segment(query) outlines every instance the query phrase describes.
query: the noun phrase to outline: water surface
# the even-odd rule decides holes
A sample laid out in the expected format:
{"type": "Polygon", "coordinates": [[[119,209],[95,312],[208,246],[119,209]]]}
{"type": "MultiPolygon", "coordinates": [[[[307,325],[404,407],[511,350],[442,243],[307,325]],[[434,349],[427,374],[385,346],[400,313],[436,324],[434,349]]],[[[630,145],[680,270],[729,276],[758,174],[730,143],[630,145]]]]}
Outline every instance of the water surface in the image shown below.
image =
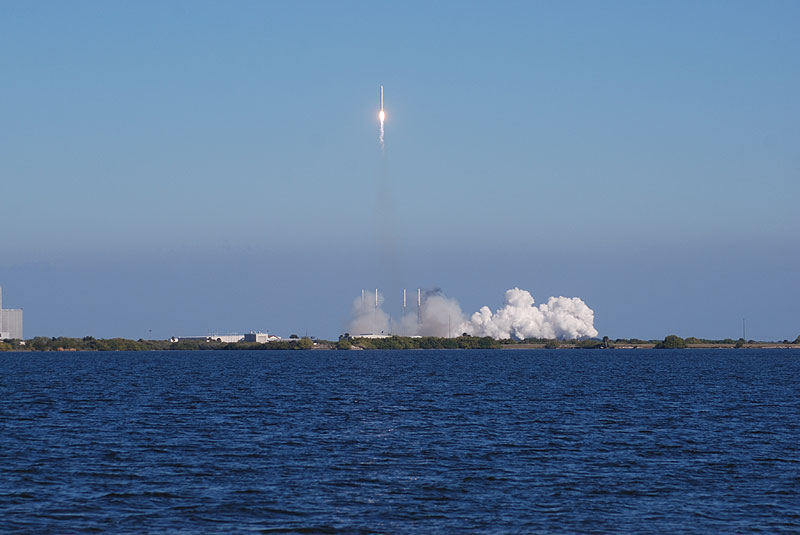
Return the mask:
{"type": "Polygon", "coordinates": [[[380,533],[613,533],[799,532],[800,520],[800,350],[616,350],[513,351],[26,353],[0,353],[0,531],[27,533],[131,532],[380,533]]]}

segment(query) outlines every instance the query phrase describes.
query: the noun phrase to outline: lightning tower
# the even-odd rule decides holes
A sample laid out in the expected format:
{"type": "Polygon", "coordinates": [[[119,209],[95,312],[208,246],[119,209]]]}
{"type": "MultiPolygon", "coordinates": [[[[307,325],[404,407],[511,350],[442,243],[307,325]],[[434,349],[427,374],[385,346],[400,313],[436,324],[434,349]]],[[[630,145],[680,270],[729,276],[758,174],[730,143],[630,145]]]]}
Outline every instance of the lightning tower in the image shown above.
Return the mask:
{"type": "Polygon", "coordinates": [[[417,320],[418,324],[422,324],[421,311],[421,288],[418,288],[417,309],[417,320]]]}

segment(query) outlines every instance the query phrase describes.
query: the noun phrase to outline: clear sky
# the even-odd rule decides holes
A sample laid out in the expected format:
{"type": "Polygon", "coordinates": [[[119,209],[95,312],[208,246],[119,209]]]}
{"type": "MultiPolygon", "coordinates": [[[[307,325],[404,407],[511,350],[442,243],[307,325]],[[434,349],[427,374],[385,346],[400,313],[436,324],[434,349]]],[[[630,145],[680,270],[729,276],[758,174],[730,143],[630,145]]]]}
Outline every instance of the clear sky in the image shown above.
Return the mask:
{"type": "Polygon", "coordinates": [[[539,303],[551,295],[580,296],[595,312],[597,330],[612,337],[662,337],[667,334],[739,338],[746,317],[749,338],[794,339],[800,332],[800,129],[800,2],[260,2],[136,2],[1,2],[0,9],[0,276],[5,306],[25,308],[25,335],[146,337],[260,330],[334,337],[346,329],[350,301],[364,288],[383,288],[389,309],[399,307],[399,289],[440,286],[470,314],[482,305],[501,307],[503,290],[516,286],[530,290],[539,303]],[[381,157],[376,118],[380,83],[386,87],[386,155],[381,157]]]}

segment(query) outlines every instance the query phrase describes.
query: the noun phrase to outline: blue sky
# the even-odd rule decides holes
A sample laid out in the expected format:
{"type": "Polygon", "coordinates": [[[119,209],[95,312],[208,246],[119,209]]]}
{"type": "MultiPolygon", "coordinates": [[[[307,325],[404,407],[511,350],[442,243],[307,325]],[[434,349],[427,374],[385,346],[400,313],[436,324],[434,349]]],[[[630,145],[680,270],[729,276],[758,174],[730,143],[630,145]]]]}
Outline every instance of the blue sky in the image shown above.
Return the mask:
{"type": "Polygon", "coordinates": [[[611,336],[661,337],[671,334],[738,338],[746,316],[749,338],[792,339],[800,333],[799,169],[800,5],[795,2],[520,2],[516,3],[244,2],[3,2],[0,6],[0,238],[0,278],[7,306],[25,307],[25,336],[154,336],[259,329],[334,337],[346,328],[350,300],[364,288],[382,287],[391,301],[403,286],[440,286],[470,313],[484,304],[499,308],[504,290],[515,285],[530,290],[539,303],[551,295],[581,296],[595,311],[598,331],[611,336]],[[386,85],[387,142],[384,160],[378,144],[376,116],[379,84],[386,85]]]}

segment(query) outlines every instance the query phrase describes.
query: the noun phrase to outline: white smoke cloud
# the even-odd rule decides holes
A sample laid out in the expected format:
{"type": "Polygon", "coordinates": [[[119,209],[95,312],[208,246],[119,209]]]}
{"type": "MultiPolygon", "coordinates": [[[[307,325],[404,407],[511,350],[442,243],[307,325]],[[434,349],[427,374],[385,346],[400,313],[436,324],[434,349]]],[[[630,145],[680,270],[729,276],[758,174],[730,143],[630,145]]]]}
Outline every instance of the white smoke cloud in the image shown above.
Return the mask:
{"type": "Polygon", "coordinates": [[[425,293],[422,300],[422,306],[420,312],[419,323],[416,310],[400,319],[400,331],[396,334],[444,337],[452,337],[460,335],[464,331],[458,331],[459,326],[466,319],[457,301],[444,295],[438,288],[425,293]]]}
{"type": "Polygon", "coordinates": [[[453,337],[466,333],[475,336],[489,336],[496,339],[554,338],[573,339],[597,336],[598,332],[593,326],[594,313],[580,298],[550,297],[546,303],[535,307],[533,296],[527,291],[516,287],[505,292],[505,306],[493,312],[485,305],[467,321],[456,299],[445,296],[439,289],[425,293],[418,318],[416,307],[396,322],[392,322],[388,314],[382,310],[383,296],[379,294],[378,307],[375,307],[374,298],[356,299],[353,304],[353,312],[350,332],[354,337],[363,334],[394,334],[405,336],[420,335],[424,336],[453,337]]]}
{"type": "Polygon", "coordinates": [[[528,291],[516,287],[505,292],[505,306],[492,313],[487,305],[472,315],[470,321],[464,323],[458,328],[474,336],[490,336],[497,339],[514,338],[518,339],[533,338],[547,338],[572,339],[597,336],[598,332],[593,326],[594,312],[580,298],[550,297],[545,305],[534,306],[534,299],[528,291]]]}
{"type": "Polygon", "coordinates": [[[351,310],[351,315],[350,332],[352,336],[357,336],[365,334],[388,334],[390,318],[388,314],[383,311],[381,307],[384,301],[383,295],[379,293],[376,307],[376,301],[373,295],[368,294],[363,297],[357,297],[353,302],[351,310]]]}

